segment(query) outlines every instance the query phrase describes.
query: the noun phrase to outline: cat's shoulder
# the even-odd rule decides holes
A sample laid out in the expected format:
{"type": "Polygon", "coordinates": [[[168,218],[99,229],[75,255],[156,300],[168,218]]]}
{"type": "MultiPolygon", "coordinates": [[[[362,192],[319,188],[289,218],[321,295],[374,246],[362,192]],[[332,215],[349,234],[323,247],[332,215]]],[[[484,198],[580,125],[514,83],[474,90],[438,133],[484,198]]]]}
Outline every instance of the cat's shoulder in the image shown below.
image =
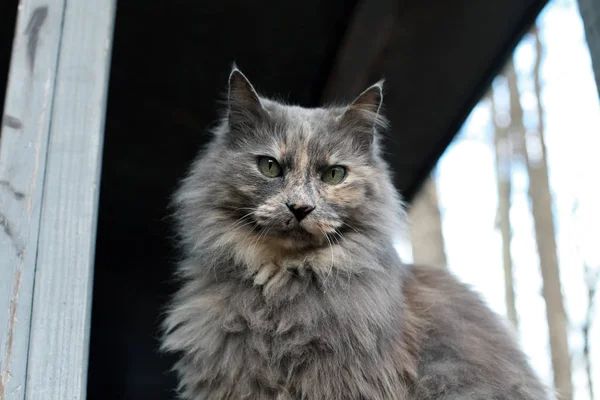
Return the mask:
{"type": "Polygon", "coordinates": [[[406,265],[406,276],[404,280],[404,295],[410,307],[423,318],[430,319],[437,319],[439,324],[442,320],[449,325],[459,324],[468,321],[473,322],[477,325],[498,328],[501,324],[498,316],[490,310],[479,293],[469,285],[462,282],[450,271],[443,267],[432,267],[413,265],[406,265]]]}
{"type": "Polygon", "coordinates": [[[459,280],[446,268],[407,266],[404,288],[404,296],[411,321],[418,321],[421,328],[419,337],[419,359],[418,376],[415,382],[415,398],[423,399],[444,398],[492,398],[502,400],[522,400],[547,399],[546,392],[529,365],[518,344],[515,333],[503,319],[489,308],[477,292],[459,280]]]}
{"type": "Polygon", "coordinates": [[[405,265],[405,290],[413,292],[418,292],[421,296],[432,297],[450,297],[454,298],[467,296],[468,297],[473,296],[474,292],[470,286],[460,281],[451,271],[444,267],[436,267],[417,265],[412,264],[410,265],[405,265]]]}

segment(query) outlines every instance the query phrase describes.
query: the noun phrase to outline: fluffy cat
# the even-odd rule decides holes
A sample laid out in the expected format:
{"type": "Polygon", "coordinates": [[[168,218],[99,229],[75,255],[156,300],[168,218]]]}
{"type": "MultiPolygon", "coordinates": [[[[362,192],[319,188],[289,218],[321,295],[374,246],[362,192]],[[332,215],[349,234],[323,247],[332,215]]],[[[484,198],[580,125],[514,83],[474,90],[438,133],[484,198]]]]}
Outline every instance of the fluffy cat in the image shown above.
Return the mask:
{"type": "Polygon", "coordinates": [[[460,399],[531,400],[546,399],[546,393],[504,323],[485,306],[478,296],[443,269],[421,268],[400,262],[392,240],[402,226],[403,209],[380,151],[380,135],[387,123],[381,114],[382,82],[366,89],[350,106],[308,109],[279,103],[259,96],[246,78],[235,66],[230,75],[227,113],[209,146],[198,157],[176,195],[177,219],[184,257],[177,272],[182,285],[167,311],[163,349],[181,354],[175,368],[180,378],[180,397],[191,400],[357,400],[460,399]]]}

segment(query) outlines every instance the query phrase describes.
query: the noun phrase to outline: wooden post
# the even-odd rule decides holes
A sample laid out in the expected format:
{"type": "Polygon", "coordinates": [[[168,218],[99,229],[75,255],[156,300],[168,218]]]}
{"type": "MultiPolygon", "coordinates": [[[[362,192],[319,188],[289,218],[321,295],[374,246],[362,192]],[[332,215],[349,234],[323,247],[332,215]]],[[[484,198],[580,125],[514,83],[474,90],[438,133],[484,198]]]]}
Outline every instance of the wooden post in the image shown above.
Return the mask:
{"type": "Polygon", "coordinates": [[[115,4],[114,0],[23,0],[20,4],[9,75],[0,141],[0,400],[85,399],[96,216],[105,108],[115,4]]]}

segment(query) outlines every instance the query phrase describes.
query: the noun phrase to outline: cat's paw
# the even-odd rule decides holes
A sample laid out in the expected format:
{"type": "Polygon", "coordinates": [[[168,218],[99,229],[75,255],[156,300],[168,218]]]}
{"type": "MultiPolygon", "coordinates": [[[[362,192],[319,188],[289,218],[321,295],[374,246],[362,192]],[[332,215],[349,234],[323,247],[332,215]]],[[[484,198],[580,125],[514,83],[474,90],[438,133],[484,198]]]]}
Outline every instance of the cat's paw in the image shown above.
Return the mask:
{"type": "Polygon", "coordinates": [[[282,263],[282,267],[284,271],[293,276],[300,277],[304,277],[310,268],[310,264],[308,259],[299,260],[293,259],[288,260],[284,260],[282,263]]]}
{"type": "Polygon", "coordinates": [[[261,265],[254,275],[254,279],[253,281],[256,286],[261,286],[265,292],[268,292],[282,287],[291,279],[295,277],[301,277],[305,276],[308,269],[308,265],[306,260],[285,260],[278,262],[271,262],[261,265]]]}
{"type": "Polygon", "coordinates": [[[282,267],[278,264],[274,262],[267,262],[269,263],[262,264],[254,274],[254,285],[259,286],[263,286],[269,283],[269,281],[277,275],[281,273],[282,267]]]}

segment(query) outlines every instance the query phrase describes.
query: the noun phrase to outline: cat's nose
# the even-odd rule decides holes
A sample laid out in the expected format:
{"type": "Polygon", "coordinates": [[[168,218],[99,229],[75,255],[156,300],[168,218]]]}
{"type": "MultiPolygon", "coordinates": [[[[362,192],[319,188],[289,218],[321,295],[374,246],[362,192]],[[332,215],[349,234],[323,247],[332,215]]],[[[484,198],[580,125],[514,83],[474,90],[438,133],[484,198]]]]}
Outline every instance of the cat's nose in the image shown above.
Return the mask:
{"type": "Polygon", "coordinates": [[[300,203],[286,203],[286,204],[290,211],[295,217],[298,221],[302,220],[316,208],[313,206],[300,203]]]}

